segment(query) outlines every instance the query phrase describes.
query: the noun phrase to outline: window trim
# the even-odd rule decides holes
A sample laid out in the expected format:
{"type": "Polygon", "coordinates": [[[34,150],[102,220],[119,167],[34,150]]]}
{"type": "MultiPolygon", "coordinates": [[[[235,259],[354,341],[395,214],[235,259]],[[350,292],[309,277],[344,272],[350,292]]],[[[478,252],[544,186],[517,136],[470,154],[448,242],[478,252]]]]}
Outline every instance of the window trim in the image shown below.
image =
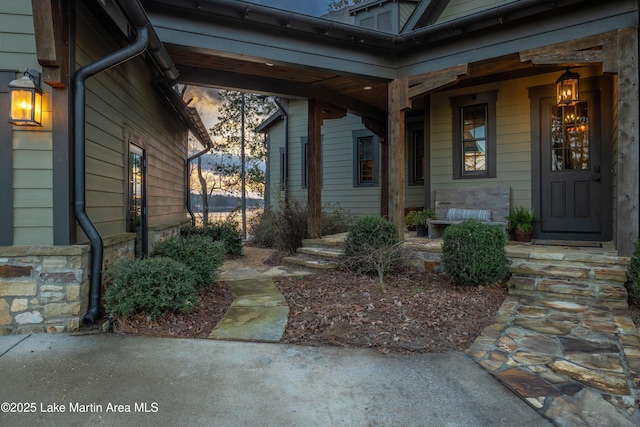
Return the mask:
{"type": "Polygon", "coordinates": [[[496,168],[497,157],[496,152],[496,110],[497,90],[476,94],[453,97],[450,98],[452,113],[452,154],[453,166],[452,179],[458,179],[496,178],[496,168]],[[462,111],[464,107],[470,107],[486,104],[486,168],[484,172],[464,173],[464,156],[462,132],[462,111]]]}
{"type": "Polygon", "coordinates": [[[423,176],[422,180],[416,178],[416,174],[417,170],[416,165],[416,150],[415,137],[418,132],[422,132],[423,136],[422,138],[423,160],[423,174],[426,174],[425,133],[423,124],[407,124],[409,165],[408,170],[409,176],[407,181],[409,186],[421,186],[425,185],[425,177],[423,176]]]}
{"type": "Polygon", "coordinates": [[[353,187],[379,187],[379,153],[380,149],[379,144],[379,140],[377,136],[368,130],[359,130],[355,131],[352,131],[353,145],[353,187]],[[360,174],[359,143],[359,138],[372,138],[373,150],[373,183],[360,183],[360,174]]]}

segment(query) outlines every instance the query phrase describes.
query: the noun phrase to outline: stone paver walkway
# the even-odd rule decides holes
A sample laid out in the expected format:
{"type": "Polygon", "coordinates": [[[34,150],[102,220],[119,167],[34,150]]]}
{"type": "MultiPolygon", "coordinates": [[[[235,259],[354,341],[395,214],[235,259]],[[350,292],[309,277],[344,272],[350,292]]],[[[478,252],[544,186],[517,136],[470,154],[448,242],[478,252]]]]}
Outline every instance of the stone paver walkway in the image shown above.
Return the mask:
{"type": "Polygon", "coordinates": [[[272,267],[259,270],[251,268],[238,268],[222,272],[219,278],[229,284],[234,300],[225,314],[210,334],[208,339],[266,342],[279,342],[283,335],[287,324],[289,309],[285,299],[273,282],[271,277],[294,276],[306,275],[311,273],[300,270],[291,270],[284,267],[272,267]]]}
{"type": "Polygon", "coordinates": [[[472,358],[558,426],[640,426],[640,412],[638,408],[638,390],[640,386],[640,334],[629,317],[627,309],[611,307],[587,300],[579,302],[553,300],[543,297],[510,295],[504,302],[491,325],[487,327],[466,352],[472,358]]]}

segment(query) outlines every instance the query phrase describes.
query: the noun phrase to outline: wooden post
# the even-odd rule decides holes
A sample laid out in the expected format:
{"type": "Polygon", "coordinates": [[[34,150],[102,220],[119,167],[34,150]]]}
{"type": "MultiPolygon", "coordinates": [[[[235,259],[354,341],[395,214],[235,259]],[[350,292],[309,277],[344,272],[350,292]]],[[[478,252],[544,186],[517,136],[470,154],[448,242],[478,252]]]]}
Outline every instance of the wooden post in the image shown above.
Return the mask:
{"type": "Polygon", "coordinates": [[[322,234],[322,220],[321,215],[322,211],[321,200],[321,128],[323,121],[322,101],[313,99],[309,99],[308,104],[308,125],[307,158],[308,177],[307,190],[308,220],[308,232],[310,238],[320,238],[322,234]]]}
{"type": "Polygon", "coordinates": [[[404,220],[404,192],[405,170],[405,115],[404,111],[410,108],[410,102],[408,98],[408,82],[406,78],[391,81],[388,86],[388,130],[389,139],[387,143],[388,147],[389,180],[388,195],[389,201],[388,205],[390,222],[395,225],[398,231],[400,240],[403,240],[404,220]]]}
{"type": "Polygon", "coordinates": [[[635,242],[638,238],[639,220],[639,194],[640,190],[638,166],[640,159],[638,122],[639,118],[638,73],[638,29],[634,27],[618,31],[617,53],[618,57],[617,120],[617,132],[618,148],[617,163],[618,167],[617,174],[617,225],[616,240],[619,256],[630,256],[633,252],[635,242]]]}

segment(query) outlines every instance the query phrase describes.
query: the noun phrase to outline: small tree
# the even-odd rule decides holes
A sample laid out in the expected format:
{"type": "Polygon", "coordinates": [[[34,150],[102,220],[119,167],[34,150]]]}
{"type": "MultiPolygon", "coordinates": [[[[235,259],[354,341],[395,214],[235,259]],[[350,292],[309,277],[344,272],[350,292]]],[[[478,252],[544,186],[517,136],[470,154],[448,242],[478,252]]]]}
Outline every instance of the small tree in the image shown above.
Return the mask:
{"type": "Polygon", "coordinates": [[[384,275],[398,267],[401,256],[402,244],[397,238],[398,234],[395,226],[382,217],[370,215],[366,215],[357,219],[349,229],[345,243],[345,264],[348,269],[357,274],[376,274],[380,288],[384,290],[384,275]]]}

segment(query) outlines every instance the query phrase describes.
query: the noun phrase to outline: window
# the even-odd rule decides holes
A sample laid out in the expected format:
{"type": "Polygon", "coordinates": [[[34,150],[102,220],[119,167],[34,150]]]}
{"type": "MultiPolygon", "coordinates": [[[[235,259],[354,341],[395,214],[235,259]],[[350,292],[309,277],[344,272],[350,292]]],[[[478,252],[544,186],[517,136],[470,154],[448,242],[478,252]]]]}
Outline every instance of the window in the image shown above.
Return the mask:
{"type": "Polygon", "coordinates": [[[130,143],[129,148],[128,171],[128,224],[127,231],[136,234],[135,245],[134,249],[136,258],[146,255],[146,216],[145,183],[146,163],[144,150],[136,145],[130,143]]]}
{"type": "MultiPolygon", "coordinates": [[[[308,188],[309,173],[308,162],[308,137],[301,137],[300,141],[301,145],[301,188],[308,188]]],[[[320,181],[322,186],[323,177],[322,168],[322,163],[320,166],[320,181]]],[[[320,145],[321,154],[320,155],[322,159],[322,142],[320,145]]],[[[321,136],[321,140],[323,140],[324,136],[321,136]]]]}
{"type": "Polygon", "coordinates": [[[286,182],[286,158],[285,151],[284,147],[280,147],[279,150],[279,157],[280,161],[279,168],[279,180],[280,188],[281,190],[285,190],[286,182]]]}
{"type": "Polygon", "coordinates": [[[424,185],[425,175],[424,137],[424,129],[409,129],[409,139],[410,149],[409,154],[410,168],[409,172],[410,176],[409,184],[420,185],[424,185]]]}
{"type": "Polygon", "coordinates": [[[451,98],[451,103],[453,114],[453,179],[480,178],[489,178],[496,177],[496,157],[495,106],[498,92],[494,91],[476,95],[471,95],[451,98]]]}
{"type": "Polygon", "coordinates": [[[308,137],[302,137],[300,143],[301,141],[301,184],[302,188],[307,188],[308,184],[308,137]]]}
{"type": "Polygon", "coordinates": [[[377,186],[378,182],[378,154],[379,150],[377,138],[368,131],[353,131],[354,147],[354,186],[377,186]]]}
{"type": "Polygon", "coordinates": [[[551,146],[551,163],[552,171],[577,170],[586,170],[590,169],[589,160],[590,155],[589,150],[590,146],[589,135],[589,114],[587,102],[581,102],[576,105],[569,107],[552,105],[551,146]]]}

